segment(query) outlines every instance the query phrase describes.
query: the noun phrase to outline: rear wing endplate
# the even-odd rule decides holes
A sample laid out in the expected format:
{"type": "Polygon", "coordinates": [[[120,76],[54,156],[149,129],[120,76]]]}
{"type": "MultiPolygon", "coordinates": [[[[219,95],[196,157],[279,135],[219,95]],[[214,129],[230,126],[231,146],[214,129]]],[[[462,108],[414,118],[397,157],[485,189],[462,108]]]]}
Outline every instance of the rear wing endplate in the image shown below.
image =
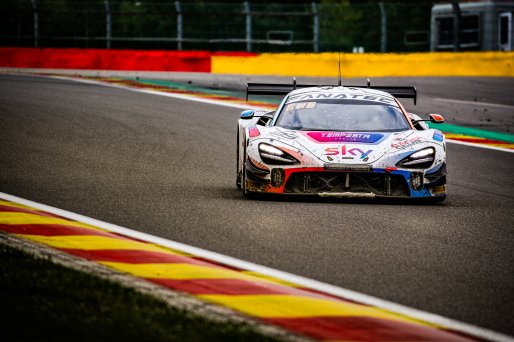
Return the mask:
{"type": "MultiPolygon", "coordinates": [[[[249,95],[285,95],[294,90],[312,87],[335,87],[335,85],[324,85],[302,84],[297,84],[295,79],[293,77],[293,84],[259,83],[247,83],[246,94],[246,100],[248,101],[249,95]]],[[[417,101],[417,91],[415,87],[409,86],[371,86],[369,79],[367,82],[367,86],[362,86],[344,85],[344,87],[351,88],[364,88],[378,90],[386,92],[397,98],[412,98],[415,105],[417,101]]]]}

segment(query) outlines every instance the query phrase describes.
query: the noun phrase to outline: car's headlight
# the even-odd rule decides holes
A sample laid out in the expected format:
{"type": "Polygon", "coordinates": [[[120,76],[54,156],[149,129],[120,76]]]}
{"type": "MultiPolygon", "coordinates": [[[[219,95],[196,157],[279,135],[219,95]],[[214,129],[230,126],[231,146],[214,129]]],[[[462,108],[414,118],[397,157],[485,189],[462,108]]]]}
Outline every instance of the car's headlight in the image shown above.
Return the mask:
{"type": "Polygon", "coordinates": [[[287,153],[278,148],[271,145],[262,142],[259,146],[259,153],[261,158],[264,163],[274,165],[286,165],[295,164],[299,161],[287,153]]]}
{"type": "Polygon", "coordinates": [[[433,164],[435,157],[435,149],[431,147],[417,151],[411,154],[400,161],[396,164],[398,167],[420,169],[424,169],[428,168],[433,164]]]}

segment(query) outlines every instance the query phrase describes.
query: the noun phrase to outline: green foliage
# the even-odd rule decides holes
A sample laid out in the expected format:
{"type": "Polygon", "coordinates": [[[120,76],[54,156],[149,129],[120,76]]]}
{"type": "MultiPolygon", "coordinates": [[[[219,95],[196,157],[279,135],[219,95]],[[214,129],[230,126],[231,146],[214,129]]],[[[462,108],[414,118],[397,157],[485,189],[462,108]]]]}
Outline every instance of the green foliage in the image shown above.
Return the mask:
{"type": "Polygon", "coordinates": [[[363,14],[360,9],[350,5],[349,1],[342,1],[336,4],[331,1],[324,1],[319,5],[320,21],[320,45],[324,51],[351,51],[358,39],[362,24],[363,14]]]}

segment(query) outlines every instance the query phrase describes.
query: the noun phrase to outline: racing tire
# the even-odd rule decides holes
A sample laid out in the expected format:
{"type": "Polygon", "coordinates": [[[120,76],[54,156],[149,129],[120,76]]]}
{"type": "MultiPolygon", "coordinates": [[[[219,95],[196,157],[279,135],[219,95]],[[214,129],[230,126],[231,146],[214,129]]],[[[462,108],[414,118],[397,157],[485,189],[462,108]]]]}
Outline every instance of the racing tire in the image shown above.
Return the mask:
{"type": "Polygon", "coordinates": [[[243,162],[241,176],[241,189],[243,196],[248,197],[248,191],[246,188],[246,151],[244,151],[243,154],[243,162]]]}
{"type": "Polygon", "coordinates": [[[237,151],[236,168],[236,185],[239,190],[241,190],[241,177],[242,179],[241,173],[239,170],[239,143],[239,132],[237,132],[237,146],[236,153],[237,151]]]}
{"type": "Polygon", "coordinates": [[[243,153],[243,162],[241,176],[241,189],[243,196],[247,198],[251,197],[251,193],[247,190],[246,185],[246,162],[247,158],[246,151],[246,146],[243,153]]]}

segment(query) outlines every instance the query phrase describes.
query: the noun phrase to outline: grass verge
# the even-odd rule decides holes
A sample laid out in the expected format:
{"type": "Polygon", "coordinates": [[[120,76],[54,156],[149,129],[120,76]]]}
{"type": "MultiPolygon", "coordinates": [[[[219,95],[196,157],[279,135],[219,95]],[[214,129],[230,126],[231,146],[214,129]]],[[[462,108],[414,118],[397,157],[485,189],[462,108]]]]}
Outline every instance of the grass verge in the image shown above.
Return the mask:
{"type": "Polygon", "coordinates": [[[0,321],[2,340],[7,341],[188,341],[274,341],[269,337],[261,335],[244,324],[212,322],[193,313],[172,308],[153,297],[138,293],[134,290],[80,271],[70,269],[53,263],[49,260],[36,257],[0,243],[0,321]]]}

